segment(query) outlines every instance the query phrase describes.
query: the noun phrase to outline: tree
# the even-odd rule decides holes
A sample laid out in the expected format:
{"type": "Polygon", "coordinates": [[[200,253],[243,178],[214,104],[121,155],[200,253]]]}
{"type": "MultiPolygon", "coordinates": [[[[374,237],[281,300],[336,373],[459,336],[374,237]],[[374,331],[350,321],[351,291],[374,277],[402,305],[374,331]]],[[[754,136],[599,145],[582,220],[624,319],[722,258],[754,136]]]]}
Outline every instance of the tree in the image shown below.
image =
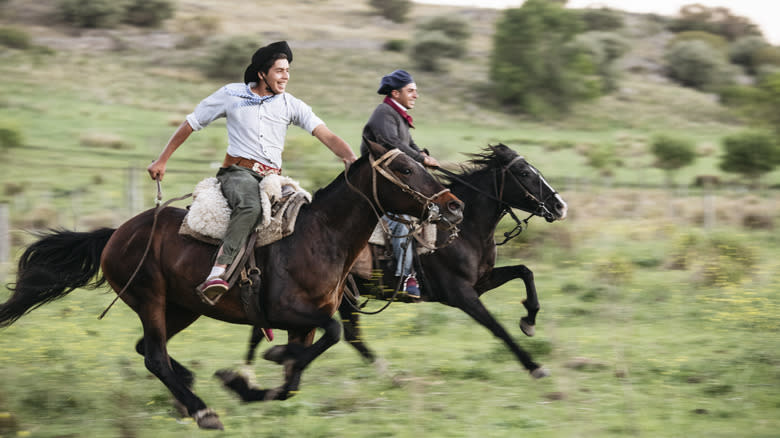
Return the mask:
{"type": "Polygon", "coordinates": [[[546,0],[527,0],[522,7],[505,10],[498,22],[493,40],[493,50],[490,62],[490,77],[497,95],[502,102],[513,106],[522,111],[537,115],[567,110],[574,101],[592,96],[592,88],[582,86],[583,80],[593,77],[596,66],[582,52],[568,50],[566,45],[583,27],[579,13],[563,8],[560,4],[546,0]]]}
{"type": "Polygon", "coordinates": [[[780,162],[780,145],[773,136],[766,132],[760,131],[747,131],[723,138],[725,153],[721,158],[720,167],[723,171],[740,174],[749,179],[756,185],[761,176],[773,170],[780,162]]]}
{"type": "Polygon", "coordinates": [[[666,172],[668,185],[674,183],[674,175],[677,170],[693,163],[696,157],[695,146],[691,141],[677,137],[662,134],[654,137],[652,141],[651,149],[656,159],[654,166],[666,172]]]}

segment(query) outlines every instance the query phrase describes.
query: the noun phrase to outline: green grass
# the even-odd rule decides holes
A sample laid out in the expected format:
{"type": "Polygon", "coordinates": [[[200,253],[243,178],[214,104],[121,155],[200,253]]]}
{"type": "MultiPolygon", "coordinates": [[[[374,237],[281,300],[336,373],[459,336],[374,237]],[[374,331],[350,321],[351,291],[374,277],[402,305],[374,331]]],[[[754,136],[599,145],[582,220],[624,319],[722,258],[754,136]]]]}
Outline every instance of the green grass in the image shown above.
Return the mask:
{"type": "MultiPolygon", "coordinates": [[[[365,364],[346,343],[337,344],[305,372],[300,394],[288,401],[245,405],[232,398],[210,375],[216,369],[240,366],[249,329],[203,319],[170,343],[171,354],[198,374],[196,392],[219,413],[227,429],[222,436],[416,436],[593,436],[771,436],[780,424],[777,415],[780,399],[771,389],[780,383],[780,358],[776,351],[778,270],[775,248],[763,248],[761,265],[747,281],[718,288],[696,287],[690,273],[636,266],[632,279],[617,287],[593,277],[590,261],[563,269],[543,261],[532,262],[542,304],[536,338],[525,338],[517,326],[524,294],[520,281],[483,296],[488,306],[519,342],[553,373],[549,378],[533,381],[500,342],[460,311],[431,303],[412,305],[396,304],[379,316],[364,318],[365,339],[389,365],[385,373],[365,364]]],[[[111,295],[81,291],[33,312],[1,333],[0,411],[12,411],[23,429],[33,436],[61,436],[65,431],[87,436],[130,434],[134,436],[206,436],[188,419],[176,421],[166,389],[146,371],[132,347],[140,332],[135,315],[120,304],[101,322],[95,318],[111,300],[111,295]]],[[[269,387],[281,383],[280,367],[261,361],[255,367],[257,383],[269,387]]],[[[610,244],[611,237],[577,245],[578,252],[628,252],[610,244]]],[[[653,250],[654,242],[639,242],[632,251],[634,255],[653,250]]],[[[747,241],[757,243],[767,239],[761,233],[742,236],[747,241]]]]}

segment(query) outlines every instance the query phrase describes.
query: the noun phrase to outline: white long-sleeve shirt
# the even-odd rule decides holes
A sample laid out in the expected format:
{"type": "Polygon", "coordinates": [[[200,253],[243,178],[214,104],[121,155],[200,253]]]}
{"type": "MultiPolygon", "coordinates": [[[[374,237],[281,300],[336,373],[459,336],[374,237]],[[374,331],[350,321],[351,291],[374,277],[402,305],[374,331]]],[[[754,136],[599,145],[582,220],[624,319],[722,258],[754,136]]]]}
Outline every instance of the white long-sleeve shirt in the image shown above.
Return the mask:
{"type": "Polygon", "coordinates": [[[194,131],[202,129],[218,118],[225,117],[227,122],[228,142],[227,153],[232,156],[251,159],[276,168],[282,168],[282,155],[287,129],[292,124],[300,127],[311,134],[316,127],[324,123],[304,102],[287,93],[265,97],[255,95],[250,88],[252,84],[235,83],[224,86],[199,103],[195,109],[186,119],[194,131]]]}

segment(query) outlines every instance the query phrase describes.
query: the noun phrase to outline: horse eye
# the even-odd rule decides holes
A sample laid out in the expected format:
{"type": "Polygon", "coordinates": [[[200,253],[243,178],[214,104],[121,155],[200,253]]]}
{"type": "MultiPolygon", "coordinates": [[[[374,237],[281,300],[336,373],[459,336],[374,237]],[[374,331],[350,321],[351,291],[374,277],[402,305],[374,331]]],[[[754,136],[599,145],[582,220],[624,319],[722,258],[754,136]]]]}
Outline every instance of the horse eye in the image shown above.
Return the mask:
{"type": "Polygon", "coordinates": [[[404,168],[401,170],[401,174],[406,175],[410,175],[412,173],[412,169],[410,168],[404,168]]]}

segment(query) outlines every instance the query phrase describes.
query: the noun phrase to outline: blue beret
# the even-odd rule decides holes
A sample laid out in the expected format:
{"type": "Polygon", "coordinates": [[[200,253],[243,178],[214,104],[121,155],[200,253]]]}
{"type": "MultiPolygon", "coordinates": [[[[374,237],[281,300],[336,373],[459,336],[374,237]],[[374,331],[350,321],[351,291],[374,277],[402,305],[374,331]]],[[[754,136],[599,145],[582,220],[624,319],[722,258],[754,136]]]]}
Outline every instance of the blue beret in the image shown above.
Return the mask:
{"type": "Polygon", "coordinates": [[[380,87],[377,92],[378,94],[389,95],[392,90],[400,89],[409,84],[414,82],[413,78],[408,72],[399,69],[383,77],[380,83],[380,87]]]}

